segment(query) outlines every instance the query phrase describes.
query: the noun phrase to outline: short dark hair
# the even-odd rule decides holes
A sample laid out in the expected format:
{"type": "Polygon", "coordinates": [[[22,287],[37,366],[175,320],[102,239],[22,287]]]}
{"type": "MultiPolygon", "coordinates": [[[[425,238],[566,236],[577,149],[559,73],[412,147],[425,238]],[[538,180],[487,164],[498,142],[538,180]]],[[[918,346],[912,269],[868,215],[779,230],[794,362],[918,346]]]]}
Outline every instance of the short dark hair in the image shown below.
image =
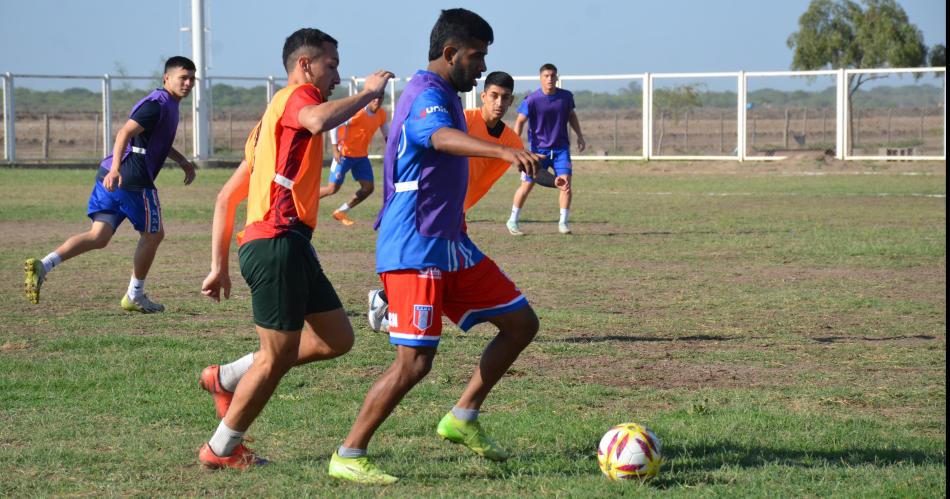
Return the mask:
{"type": "Polygon", "coordinates": [[[443,10],[430,33],[429,62],[440,58],[444,47],[451,42],[466,44],[476,40],[489,44],[493,43],[493,31],[490,25],[479,15],[471,11],[461,8],[443,10]]]}
{"type": "Polygon", "coordinates": [[[193,61],[185,57],[181,56],[173,56],[166,61],[164,67],[164,72],[167,73],[170,69],[181,68],[191,71],[196,71],[196,67],[193,61]]]}
{"type": "Polygon", "coordinates": [[[285,41],[282,53],[282,63],[289,74],[292,70],[293,64],[295,61],[291,58],[302,48],[307,47],[321,50],[324,43],[330,42],[334,47],[338,47],[338,42],[333,37],[318,29],[314,28],[301,28],[289,36],[285,41]]]}
{"type": "Polygon", "coordinates": [[[541,66],[539,70],[539,74],[547,70],[551,70],[557,73],[558,71],[557,67],[554,64],[550,63],[546,63],[541,66]]]}
{"type": "Polygon", "coordinates": [[[487,89],[490,85],[498,86],[507,89],[512,92],[514,92],[514,80],[511,75],[502,71],[496,71],[488,74],[484,83],[484,89],[487,89]]]}

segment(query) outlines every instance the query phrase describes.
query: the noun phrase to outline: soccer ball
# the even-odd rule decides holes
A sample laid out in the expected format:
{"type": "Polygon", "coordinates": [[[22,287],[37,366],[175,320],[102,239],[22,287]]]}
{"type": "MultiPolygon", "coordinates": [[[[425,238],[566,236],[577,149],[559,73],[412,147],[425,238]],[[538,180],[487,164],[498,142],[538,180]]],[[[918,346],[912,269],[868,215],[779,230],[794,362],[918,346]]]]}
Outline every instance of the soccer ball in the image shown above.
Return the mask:
{"type": "Polygon", "coordinates": [[[644,479],[652,477],[657,474],[662,463],[661,450],[661,443],[658,437],[647,427],[636,423],[625,423],[612,427],[601,439],[598,448],[598,462],[601,470],[609,479],[616,480],[636,478],[644,479]]]}

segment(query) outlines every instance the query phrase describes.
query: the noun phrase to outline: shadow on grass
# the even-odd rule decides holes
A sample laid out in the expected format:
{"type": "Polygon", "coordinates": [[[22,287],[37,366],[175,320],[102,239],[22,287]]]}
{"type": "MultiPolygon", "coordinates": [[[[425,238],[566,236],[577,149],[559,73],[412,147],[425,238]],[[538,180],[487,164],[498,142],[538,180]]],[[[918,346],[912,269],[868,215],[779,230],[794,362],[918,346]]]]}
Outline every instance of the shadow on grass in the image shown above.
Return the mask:
{"type": "Polygon", "coordinates": [[[823,343],[851,342],[858,341],[866,341],[870,342],[887,341],[891,341],[908,339],[931,340],[935,340],[936,336],[924,335],[904,335],[900,336],[895,336],[875,338],[871,337],[836,336],[811,338],[816,342],[823,343]]]}

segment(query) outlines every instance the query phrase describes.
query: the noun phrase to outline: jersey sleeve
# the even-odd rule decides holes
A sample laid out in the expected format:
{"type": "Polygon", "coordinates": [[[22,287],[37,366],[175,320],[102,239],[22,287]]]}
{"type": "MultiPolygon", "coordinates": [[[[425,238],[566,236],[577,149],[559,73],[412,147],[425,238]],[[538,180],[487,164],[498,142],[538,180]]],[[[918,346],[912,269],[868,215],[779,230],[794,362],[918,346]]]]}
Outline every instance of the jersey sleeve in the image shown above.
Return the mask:
{"type": "Polygon", "coordinates": [[[576,108],[573,93],[572,93],[568,91],[567,95],[568,97],[569,106],[569,110],[573,110],[576,108]]]}
{"type": "Polygon", "coordinates": [[[249,134],[244,146],[245,159],[248,165],[249,171],[253,171],[255,149],[258,141],[261,127],[261,121],[258,121],[249,134]]]}
{"type": "Polygon", "coordinates": [[[527,96],[521,103],[518,108],[517,111],[518,113],[527,117],[529,116],[529,112],[528,99],[527,96]]]}
{"type": "Polygon", "coordinates": [[[153,100],[147,100],[130,116],[130,119],[134,120],[148,132],[154,128],[158,122],[161,116],[161,107],[159,103],[153,100]]]}
{"type": "Polygon", "coordinates": [[[450,113],[446,94],[434,89],[428,89],[421,93],[414,101],[409,116],[405,122],[406,138],[409,143],[421,147],[427,148],[431,147],[431,137],[435,132],[444,127],[452,127],[454,123],[450,113]]]}
{"type": "Polygon", "coordinates": [[[303,128],[299,121],[298,116],[301,109],[308,106],[322,104],[324,100],[318,88],[308,84],[304,84],[294,90],[292,94],[288,99],[281,117],[281,124],[288,128],[299,129],[303,128]]]}

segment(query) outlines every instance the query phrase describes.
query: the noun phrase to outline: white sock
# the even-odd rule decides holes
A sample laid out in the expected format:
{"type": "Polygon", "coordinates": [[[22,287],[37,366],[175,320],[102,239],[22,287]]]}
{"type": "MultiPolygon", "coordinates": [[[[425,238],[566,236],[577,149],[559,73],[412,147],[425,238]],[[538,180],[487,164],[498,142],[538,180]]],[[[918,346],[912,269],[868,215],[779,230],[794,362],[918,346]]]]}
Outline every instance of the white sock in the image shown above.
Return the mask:
{"type": "Polygon", "coordinates": [[[519,208],[515,206],[513,206],[511,212],[510,218],[509,220],[515,223],[517,223],[519,219],[521,208],[519,208]]]}
{"type": "Polygon", "coordinates": [[[133,274],[130,282],[127,293],[128,297],[132,299],[138,299],[144,295],[144,287],[145,281],[144,279],[140,280],[135,278],[133,274]]]}
{"type": "Polygon", "coordinates": [[[234,392],[240,380],[248,370],[253,362],[254,353],[252,352],[228,364],[219,366],[219,382],[224,389],[230,392],[234,392]]]}
{"type": "Polygon", "coordinates": [[[561,207],[560,212],[559,224],[565,224],[568,222],[569,210],[568,208],[562,208],[561,207]]]}
{"type": "Polygon", "coordinates": [[[338,211],[346,213],[350,208],[351,207],[347,204],[349,203],[343,203],[338,209],[338,211]]]}
{"type": "Polygon", "coordinates": [[[209,442],[210,449],[219,457],[226,457],[231,455],[234,450],[241,442],[245,432],[238,431],[228,428],[222,420],[209,442]]]}
{"type": "Polygon", "coordinates": [[[56,252],[52,252],[42,259],[42,263],[47,274],[54,268],[61,263],[61,258],[56,252]]]}
{"type": "Polygon", "coordinates": [[[458,419],[462,421],[473,421],[477,420],[479,413],[479,409],[467,409],[456,406],[452,408],[451,413],[458,419]]]}

